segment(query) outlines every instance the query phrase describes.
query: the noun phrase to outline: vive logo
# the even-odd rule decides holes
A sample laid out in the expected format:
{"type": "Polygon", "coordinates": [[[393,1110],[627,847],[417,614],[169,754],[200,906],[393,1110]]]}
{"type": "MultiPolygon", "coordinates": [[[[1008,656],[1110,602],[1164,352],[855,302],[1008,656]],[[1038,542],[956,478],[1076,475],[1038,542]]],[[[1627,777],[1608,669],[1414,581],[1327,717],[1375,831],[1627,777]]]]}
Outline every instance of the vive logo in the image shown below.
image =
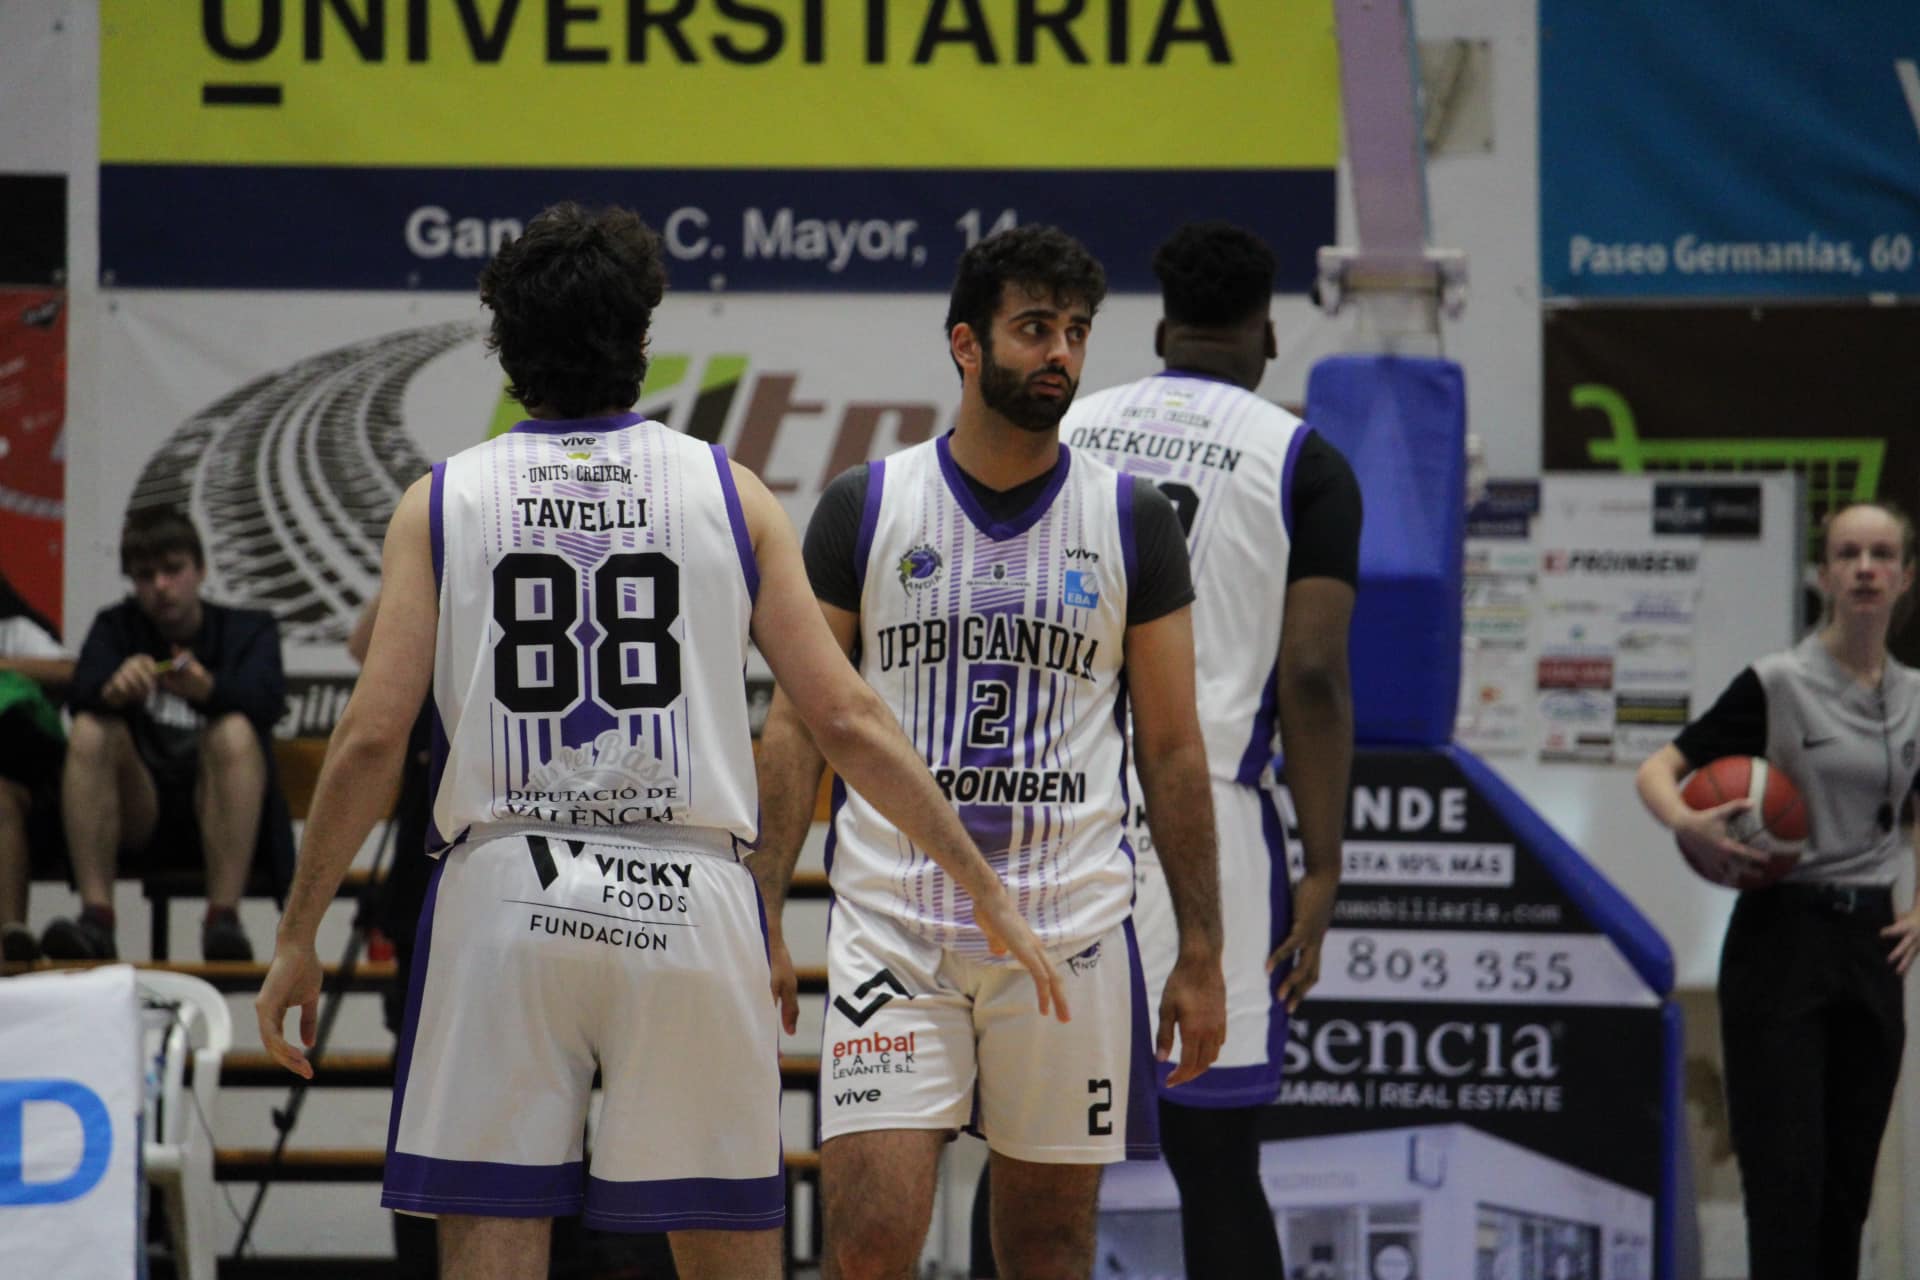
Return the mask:
{"type": "Polygon", "coordinates": [[[113,1147],[112,1123],[104,1103],[98,1094],[77,1081],[54,1079],[0,1080],[0,1206],[60,1204],[86,1195],[101,1179],[107,1170],[113,1147]],[[72,1172],[59,1181],[29,1182],[25,1175],[25,1141],[23,1117],[28,1102],[63,1106],[79,1120],[82,1136],[81,1158],[72,1172]]]}

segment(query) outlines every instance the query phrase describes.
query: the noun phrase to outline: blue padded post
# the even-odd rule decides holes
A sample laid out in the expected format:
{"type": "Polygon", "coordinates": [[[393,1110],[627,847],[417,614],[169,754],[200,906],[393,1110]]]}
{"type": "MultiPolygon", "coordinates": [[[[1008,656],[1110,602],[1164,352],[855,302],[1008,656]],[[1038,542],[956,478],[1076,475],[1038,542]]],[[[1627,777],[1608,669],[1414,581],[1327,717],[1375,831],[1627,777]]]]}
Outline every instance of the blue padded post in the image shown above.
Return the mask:
{"type": "Polygon", "coordinates": [[[1310,373],[1305,420],[1346,456],[1358,478],[1366,511],[1360,554],[1360,582],[1350,641],[1357,743],[1441,746],[1451,740],[1458,699],[1461,651],[1466,422],[1464,380],[1459,365],[1440,358],[1384,355],[1342,355],[1321,360],[1310,373]]]}

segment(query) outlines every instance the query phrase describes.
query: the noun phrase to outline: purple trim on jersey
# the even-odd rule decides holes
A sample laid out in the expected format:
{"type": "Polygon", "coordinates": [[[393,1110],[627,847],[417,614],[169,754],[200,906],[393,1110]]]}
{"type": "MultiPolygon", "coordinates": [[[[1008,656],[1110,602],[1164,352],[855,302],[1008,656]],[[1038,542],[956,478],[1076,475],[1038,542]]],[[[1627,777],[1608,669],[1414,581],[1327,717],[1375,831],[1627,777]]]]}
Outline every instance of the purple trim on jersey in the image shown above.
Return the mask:
{"type": "Polygon", "coordinates": [[[728,516],[751,602],[757,602],[760,579],[757,561],[728,457],[723,446],[716,443],[711,446],[728,516]]]}
{"type": "Polygon", "coordinates": [[[558,1165],[523,1165],[500,1162],[450,1160],[388,1151],[381,1202],[382,1207],[432,1213],[453,1213],[505,1217],[548,1217],[578,1213],[584,1202],[582,1182],[584,1163],[578,1160],[558,1165]]]}
{"type": "Polygon", "coordinates": [[[448,738],[437,702],[430,700],[430,755],[428,805],[428,821],[425,853],[438,854],[464,837],[464,831],[451,842],[439,830],[433,814],[450,750],[448,738]]]}
{"type": "Polygon", "coordinates": [[[1280,501],[1283,526],[1291,540],[1293,532],[1293,481],[1296,464],[1306,438],[1309,433],[1306,428],[1295,432],[1289,442],[1282,466],[1280,501]]]}
{"type": "Polygon", "coordinates": [[[1277,722],[1277,690],[1278,666],[1277,661],[1264,684],[1260,702],[1253,718],[1248,742],[1235,774],[1234,781],[1242,785],[1257,785],[1273,756],[1273,743],[1277,722]]]}
{"type": "MultiPolygon", "coordinates": [[[[1287,1007],[1277,999],[1267,1001],[1266,1061],[1227,1067],[1211,1067],[1198,1078],[1170,1090],[1164,1083],[1172,1064],[1158,1064],[1162,1096],[1169,1101],[1199,1109],[1223,1109],[1265,1105],[1278,1095],[1289,1025],[1287,1007]]],[[[1292,922],[1292,893],[1286,870],[1288,864],[1284,831],[1272,793],[1262,790],[1258,793],[1264,847],[1268,853],[1270,926],[1264,954],[1271,954],[1290,931],[1292,922]]],[[[1269,978],[1269,985],[1277,985],[1281,974],[1269,978]]]]}
{"type": "Polygon", "coordinates": [[[869,464],[863,507],[854,550],[854,565],[857,590],[863,593],[873,539],[880,513],[885,473],[885,460],[875,460],[869,464]]]}
{"type": "Polygon", "coordinates": [[[1160,1157],[1158,1122],[1158,1075],[1147,1002],[1147,992],[1140,952],[1133,921],[1130,915],[1123,923],[1128,958],[1132,997],[1132,1046],[1124,1136],[1126,1156],[1130,1160],[1154,1160],[1160,1157]]]}
{"type": "Polygon", "coordinates": [[[437,859],[432,869],[416,931],[414,954],[410,968],[403,1026],[395,1052],[395,1081],[393,1086],[387,1147],[388,1177],[392,1175],[398,1131],[416,1037],[426,975],[431,961],[431,945],[437,895],[446,865],[445,859],[437,859]]]}
{"type": "Polygon", "coordinates": [[[762,1178],[688,1178],[616,1182],[589,1176],[584,1222],[591,1228],[627,1232],[658,1232],[682,1230],[755,1230],[777,1228],[785,1222],[785,1176],[783,1170],[762,1178]]]}
{"type": "Polygon", "coordinates": [[[530,419],[519,422],[510,430],[514,433],[552,435],[576,433],[603,433],[621,430],[645,421],[643,415],[630,411],[610,416],[575,419],[530,419]]]}
{"type": "Polygon", "coordinates": [[[443,507],[445,488],[445,461],[433,463],[430,474],[430,548],[436,591],[442,588],[445,544],[443,507]]]}
{"type": "Polygon", "coordinates": [[[1117,475],[1117,511],[1126,585],[1129,599],[1134,596],[1137,570],[1137,544],[1133,506],[1135,478],[1132,474],[1122,471],[1117,475]]]}
{"type": "Polygon", "coordinates": [[[949,490],[974,526],[989,539],[1002,541],[1024,534],[1044,515],[1065,483],[1070,470],[1072,452],[1064,443],[1058,446],[1058,456],[1047,483],[1027,509],[1002,522],[991,518],[974,495],[965,475],[951,456],[950,447],[951,431],[936,439],[936,451],[942,474],[949,490]]]}

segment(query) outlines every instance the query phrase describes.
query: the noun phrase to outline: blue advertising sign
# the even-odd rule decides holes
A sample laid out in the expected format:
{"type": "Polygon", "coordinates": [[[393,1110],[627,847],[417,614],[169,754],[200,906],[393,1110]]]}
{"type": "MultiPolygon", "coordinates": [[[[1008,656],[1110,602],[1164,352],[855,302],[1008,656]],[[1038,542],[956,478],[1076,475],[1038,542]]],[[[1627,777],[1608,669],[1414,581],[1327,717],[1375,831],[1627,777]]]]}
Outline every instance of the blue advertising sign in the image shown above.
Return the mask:
{"type": "Polygon", "coordinates": [[[103,1099],[96,1092],[77,1080],[49,1079],[0,1080],[0,1206],[56,1204],[82,1197],[106,1174],[113,1145],[112,1122],[103,1099]],[[28,1102],[64,1107],[79,1124],[82,1135],[82,1153],[76,1166],[61,1178],[44,1181],[29,1180],[22,1117],[28,1102]]]}
{"type": "Polygon", "coordinates": [[[1539,0],[1541,242],[1543,291],[1548,297],[1645,298],[1855,297],[1875,293],[1920,294],[1920,8],[1910,0],[1856,0],[1844,6],[1754,5],[1745,0],[1623,1],[1539,0]]]}

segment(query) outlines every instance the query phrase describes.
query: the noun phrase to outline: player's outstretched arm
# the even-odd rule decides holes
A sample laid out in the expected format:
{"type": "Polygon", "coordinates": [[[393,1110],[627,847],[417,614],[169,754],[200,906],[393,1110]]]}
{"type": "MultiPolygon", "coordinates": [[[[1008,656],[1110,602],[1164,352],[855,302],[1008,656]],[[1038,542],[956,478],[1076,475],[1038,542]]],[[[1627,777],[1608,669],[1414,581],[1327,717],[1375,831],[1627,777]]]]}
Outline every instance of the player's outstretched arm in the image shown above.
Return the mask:
{"type": "Polygon", "coordinates": [[[314,1040],[321,971],[313,946],[318,923],[357,851],[389,807],[413,721],[431,685],[439,604],[429,541],[429,479],[423,478],[407,490],[390,523],[383,552],[382,601],[365,665],[330,740],[316,786],[294,878],[278,930],[273,961],[255,1005],[262,1042],[272,1057],[293,1072],[311,1078],[312,1068],[302,1051],[284,1040],[284,1018],[291,1006],[301,1006],[300,1038],[309,1048],[314,1040]]]}
{"type": "Polygon", "coordinates": [[[752,634],[795,712],[830,765],[972,896],[979,925],[996,951],[1011,954],[1035,979],[1040,1010],[1067,1021],[1069,1014],[1057,973],[1040,943],[973,842],[890,711],[852,667],[811,592],[792,525],[756,476],[735,464],[734,475],[760,569],[760,591],[753,611],[752,634]]]}
{"type": "Polygon", "coordinates": [[[1352,585],[1332,577],[1302,578],[1288,586],[1279,655],[1276,698],[1287,783],[1301,834],[1306,868],[1294,894],[1293,926],[1268,959],[1269,974],[1289,965],[1275,988],[1275,997],[1292,1012],[1318,981],[1324,936],[1330,924],[1341,871],[1345,811],[1348,799],[1354,733],[1347,637],[1356,593],[1352,585]]]}
{"type": "Polygon", "coordinates": [[[1126,629],[1126,669],[1133,716],[1133,743],[1153,845],[1163,867],[1179,933],[1177,958],[1161,999],[1158,1057],[1169,1058],[1177,1026],[1183,1055],[1167,1082],[1174,1086],[1196,1077],[1215,1060],[1224,1041],[1226,1023],[1217,850],[1207,761],[1197,710],[1191,605],[1126,629]]]}

